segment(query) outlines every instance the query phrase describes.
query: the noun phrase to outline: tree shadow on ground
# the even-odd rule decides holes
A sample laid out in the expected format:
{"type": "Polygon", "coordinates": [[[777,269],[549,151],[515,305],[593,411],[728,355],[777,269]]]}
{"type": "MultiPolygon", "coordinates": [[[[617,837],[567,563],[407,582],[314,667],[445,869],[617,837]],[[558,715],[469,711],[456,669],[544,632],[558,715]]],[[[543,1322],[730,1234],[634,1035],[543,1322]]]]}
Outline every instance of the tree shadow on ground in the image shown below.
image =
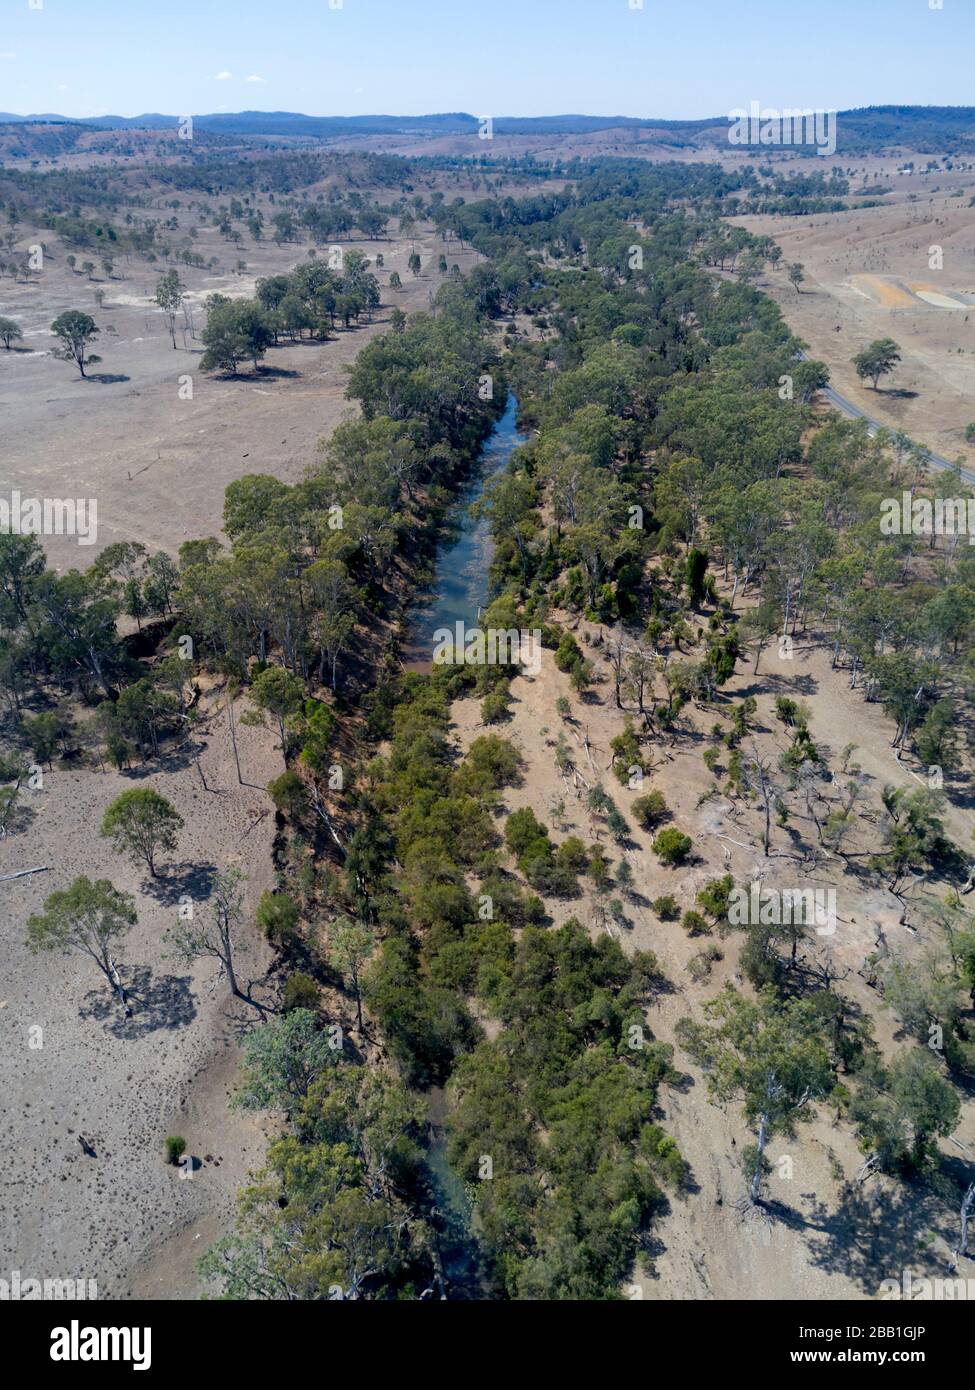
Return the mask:
{"type": "Polygon", "coordinates": [[[105,1023],[108,1032],[120,1039],[129,1040],[145,1036],[160,1030],[174,1030],[188,1026],[196,1016],[196,1006],[191,990],[191,977],[168,974],[156,976],[150,966],[122,967],[121,974],[132,1010],[131,1018],[120,1014],[117,997],[103,986],[89,991],[79,1012],[80,1017],[105,1023]]]}
{"type": "Polygon", "coordinates": [[[156,755],[147,756],[144,761],[119,770],[120,775],[132,780],[139,780],[152,776],[161,771],[172,773],[186,770],[209,746],[204,740],[184,740],[181,744],[161,748],[156,755]]]}
{"type": "Polygon", "coordinates": [[[808,673],[797,673],[793,675],[782,675],[777,678],[778,683],[797,695],[813,697],[818,691],[819,683],[816,677],[808,673]]]}
{"type": "Polygon", "coordinates": [[[893,1186],[865,1188],[848,1183],[835,1210],[826,1212],[818,1205],[812,1220],[797,1219],[810,1232],[809,1253],[812,1266],[848,1277],[867,1293],[876,1296],[884,1279],[901,1280],[903,1270],[939,1266],[950,1274],[950,1261],[930,1248],[930,1236],[933,1231],[951,1243],[950,1213],[931,1191],[917,1184],[903,1183],[893,1186]]]}
{"type": "Polygon", "coordinates": [[[37,812],[22,801],[18,801],[7,814],[4,826],[0,832],[0,844],[4,843],[9,837],[24,833],[31,825],[36,818],[37,812]]]}
{"type": "Polygon", "coordinates": [[[128,375],[119,373],[96,373],[85,376],[86,381],[102,385],[117,384],[127,382],[131,379],[128,375]]]}
{"type": "Polygon", "coordinates": [[[302,374],[298,370],[262,364],[254,375],[264,380],[281,378],[282,379],[293,379],[300,378],[302,374]]]}
{"type": "Polygon", "coordinates": [[[240,1042],[252,1031],[283,1011],[281,1005],[284,977],[278,960],[272,961],[262,975],[249,977],[245,985],[241,973],[239,961],[235,959],[235,971],[237,975],[239,994],[231,994],[224,970],[219,969],[217,988],[223,991],[223,1013],[230,1035],[240,1042]]]}
{"type": "Polygon", "coordinates": [[[169,865],[160,869],[160,878],[144,880],[141,886],[144,893],[164,905],[177,905],[182,897],[188,897],[199,903],[206,901],[211,894],[216,871],[216,865],[185,862],[177,865],[169,865]]]}
{"type": "Polygon", "coordinates": [[[237,1042],[241,1042],[256,1028],[268,1022],[270,1018],[282,1012],[281,1007],[270,998],[259,998],[254,995],[254,985],[265,983],[261,980],[250,980],[246,986],[241,986],[239,995],[227,995],[225,1014],[230,1032],[237,1042]]]}

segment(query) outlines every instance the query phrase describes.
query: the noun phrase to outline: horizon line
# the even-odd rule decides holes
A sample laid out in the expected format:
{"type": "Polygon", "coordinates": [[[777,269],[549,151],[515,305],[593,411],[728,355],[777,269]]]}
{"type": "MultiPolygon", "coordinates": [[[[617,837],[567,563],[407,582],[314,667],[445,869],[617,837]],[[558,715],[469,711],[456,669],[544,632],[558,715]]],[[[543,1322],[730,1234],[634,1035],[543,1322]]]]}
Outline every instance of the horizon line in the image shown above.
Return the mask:
{"type": "MultiPolygon", "coordinates": [[[[317,121],[396,120],[422,120],[460,118],[477,122],[485,118],[466,111],[429,111],[406,113],[364,111],[351,114],[327,113],[246,107],[235,110],[214,110],[179,114],[157,111],[142,111],[129,115],[112,110],[85,116],[70,116],[57,112],[0,112],[0,120],[11,116],[22,121],[83,123],[87,121],[114,119],[129,121],[164,119],[178,122],[189,116],[193,119],[229,119],[245,116],[286,117],[317,121]]],[[[727,113],[703,116],[645,116],[616,113],[608,115],[576,111],[556,111],[537,115],[529,115],[510,113],[491,115],[492,121],[542,121],[576,119],[606,122],[639,123],[646,125],[677,125],[718,123],[730,118],[727,113]]],[[[891,110],[917,112],[947,111],[975,113],[975,105],[919,103],[888,101],[865,106],[808,108],[833,111],[837,114],[853,114],[891,110]]],[[[770,117],[777,108],[769,107],[770,117]]]]}

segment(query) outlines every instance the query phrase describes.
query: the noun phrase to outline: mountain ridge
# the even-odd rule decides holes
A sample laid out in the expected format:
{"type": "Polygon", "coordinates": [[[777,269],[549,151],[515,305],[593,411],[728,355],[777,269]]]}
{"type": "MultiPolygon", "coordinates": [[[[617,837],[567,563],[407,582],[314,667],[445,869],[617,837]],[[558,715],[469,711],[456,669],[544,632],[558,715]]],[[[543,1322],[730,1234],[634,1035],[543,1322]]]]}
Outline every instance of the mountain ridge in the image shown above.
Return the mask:
{"type": "MultiPolygon", "coordinates": [[[[230,136],[324,139],[373,136],[441,137],[477,135],[483,119],[464,111],[410,116],[367,114],[352,116],[310,116],[300,112],[247,110],[238,112],[215,112],[192,115],[194,129],[202,133],[230,136]]],[[[836,117],[838,151],[846,155],[901,147],[922,152],[975,153],[975,106],[921,106],[889,104],[838,111],[836,117]]],[[[591,116],[574,112],[547,116],[492,116],[492,134],[504,136],[580,136],[618,130],[658,132],[662,145],[678,142],[713,144],[715,132],[728,128],[728,115],[683,120],[627,116],[591,116]]],[[[185,117],[152,112],[130,117],[110,115],[77,119],[52,113],[19,114],[0,111],[0,124],[12,129],[21,126],[56,126],[102,132],[176,130],[185,117]]]]}

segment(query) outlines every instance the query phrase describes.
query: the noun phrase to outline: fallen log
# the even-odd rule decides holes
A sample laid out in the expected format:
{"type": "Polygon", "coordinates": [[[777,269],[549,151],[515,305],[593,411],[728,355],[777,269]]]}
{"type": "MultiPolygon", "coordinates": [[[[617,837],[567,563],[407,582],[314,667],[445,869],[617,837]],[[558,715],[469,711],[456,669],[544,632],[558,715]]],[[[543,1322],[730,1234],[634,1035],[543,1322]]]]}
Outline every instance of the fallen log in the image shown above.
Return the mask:
{"type": "Polygon", "coordinates": [[[36,867],[7,874],[0,875],[0,881],[7,881],[30,875],[37,873],[49,871],[50,866],[38,866],[36,867]]]}

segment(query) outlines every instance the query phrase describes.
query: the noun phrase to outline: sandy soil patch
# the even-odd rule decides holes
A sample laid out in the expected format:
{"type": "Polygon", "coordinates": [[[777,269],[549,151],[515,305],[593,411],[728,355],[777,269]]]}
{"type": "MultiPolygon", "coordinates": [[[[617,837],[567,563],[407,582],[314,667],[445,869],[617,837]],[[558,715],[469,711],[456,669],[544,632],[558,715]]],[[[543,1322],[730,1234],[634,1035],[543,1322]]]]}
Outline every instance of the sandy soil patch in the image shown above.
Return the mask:
{"type": "Polygon", "coordinates": [[[935,307],[951,310],[963,310],[969,307],[963,300],[930,289],[918,288],[914,291],[918,298],[935,307]]]}
{"type": "Polygon", "coordinates": [[[869,298],[887,308],[904,307],[914,307],[915,298],[898,284],[875,275],[853,275],[850,282],[869,298]]]}

